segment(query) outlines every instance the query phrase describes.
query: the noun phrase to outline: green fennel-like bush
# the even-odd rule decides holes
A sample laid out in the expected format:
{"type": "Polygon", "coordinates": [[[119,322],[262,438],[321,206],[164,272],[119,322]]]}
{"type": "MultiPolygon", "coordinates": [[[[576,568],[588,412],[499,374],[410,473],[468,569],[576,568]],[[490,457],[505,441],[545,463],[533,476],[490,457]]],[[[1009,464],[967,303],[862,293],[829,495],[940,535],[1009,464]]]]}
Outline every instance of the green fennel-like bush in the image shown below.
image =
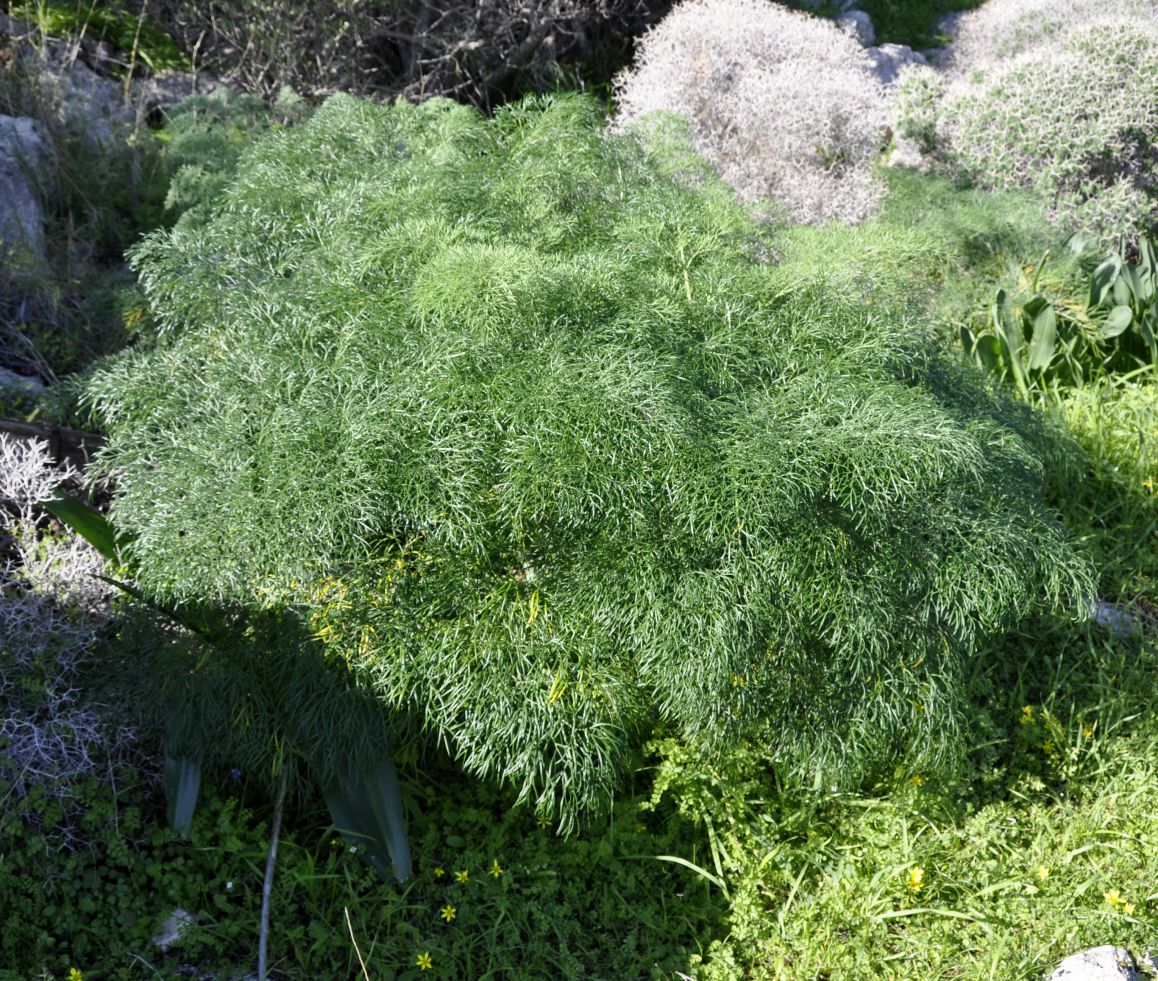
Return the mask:
{"type": "MultiPolygon", "coordinates": [[[[979,637],[1034,609],[1060,607],[1091,592],[1089,569],[1039,499],[1044,454],[1061,450],[1018,409],[991,397],[968,367],[939,358],[919,324],[777,276],[773,241],[673,131],[608,134],[594,102],[567,96],[504,108],[491,120],[445,101],[378,106],[335,95],[303,126],[274,133],[246,156],[218,203],[143,241],[133,258],[155,312],[156,337],[106,364],[88,382],[88,397],[110,437],[102,467],[118,476],[112,512],[145,593],[158,600],[276,611],[312,635],[322,656],[377,699],[399,734],[421,732],[446,745],[466,772],[507,782],[540,812],[560,814],[564,829],[607,802],[633,746],[660,720],[693,742],[717,746],[759,729],[782,770],[850,784],[904,752],[915,767],[943,765],[958,753],[962,663],[979,637]]],[[[333,720],[318,715],[316,743],[333,720]]]]}

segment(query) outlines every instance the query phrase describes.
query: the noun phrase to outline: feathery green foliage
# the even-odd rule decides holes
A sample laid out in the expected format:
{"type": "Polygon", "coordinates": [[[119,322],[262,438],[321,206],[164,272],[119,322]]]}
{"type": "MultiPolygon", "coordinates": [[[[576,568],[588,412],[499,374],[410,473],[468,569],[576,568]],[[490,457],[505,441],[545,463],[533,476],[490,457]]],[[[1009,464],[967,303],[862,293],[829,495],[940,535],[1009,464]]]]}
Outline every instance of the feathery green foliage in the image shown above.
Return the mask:
{"type": "Polygon", "coordinates": [[[97,371],[87,393],[111,438],[102,465],[119,476],[112,520],[127,534],[142,588],[158,599],[279,610],[378,701],[400,730],[408,720],[445,744],[467,771],[513,784],[522,799],[574,826],[581,814],[605,804],[637,739],[661,720],[695,743],[720,746],[736,735],[763,732],[783,770],[849,784],[903,752],[913,767],[933,768],[957,754],[963,660],[979,637],[1035,609],[1059,607],[1091,592],[1090,572],[1039,500],[1044,454],[1062,451],[1019,408],[994,400],[967,367],[940,359],[921,326],[783,277],[765,260],[775,245],[671,129],[655,123],[642,139],[606,133],[594,102],[568,96],[502,108],[491,121],[446,101],[378,106],[335,95],[304,126],[273,133],[245,157],[218,203],[143,241],[133,258],[155,311],[156,337],[97,371]]]}

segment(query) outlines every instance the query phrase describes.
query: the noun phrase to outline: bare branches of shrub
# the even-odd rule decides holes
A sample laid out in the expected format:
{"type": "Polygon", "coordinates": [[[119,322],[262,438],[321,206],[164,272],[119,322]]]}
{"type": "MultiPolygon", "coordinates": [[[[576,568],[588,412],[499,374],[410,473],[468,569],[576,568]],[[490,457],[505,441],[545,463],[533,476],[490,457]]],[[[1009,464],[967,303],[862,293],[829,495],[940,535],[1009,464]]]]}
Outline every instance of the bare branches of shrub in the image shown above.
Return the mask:
{"type": "Polygon", "coordinates": [[[201,60],[228,80],[268,99],[286,85],[314,98],[337,91],[395,93],[415,101],[441,94],[486,108],[516,92],[553,90],[565,77],[577,81],[576,69],[562,66],[583,62],[589,67],[624,59],[625,40],[639,34],[671,5],[669,0],[484,0],[433,4],[423,0],[327,0],[309,5],[293,0],[215,0],[207,3],[162,2],[159,16],[201,60]]]}
{"type": "Polygon", "coordinates": [[[70,466],[55,467],[45,442],[16,440],[0,434],[0,526],[6,539],[0,565],[0,812],[35,787],[52,796],[68,797],[71,784],[81,777],[101,773],[126,748],[133,735],[127,727],[110,726],[95,708],[82,702],[79,677],[110,614],[110,587],[96,578],[104,566],[99,555],[83,541],[45,528],[38,507],[62,481],[78,477],[70,466]]]}

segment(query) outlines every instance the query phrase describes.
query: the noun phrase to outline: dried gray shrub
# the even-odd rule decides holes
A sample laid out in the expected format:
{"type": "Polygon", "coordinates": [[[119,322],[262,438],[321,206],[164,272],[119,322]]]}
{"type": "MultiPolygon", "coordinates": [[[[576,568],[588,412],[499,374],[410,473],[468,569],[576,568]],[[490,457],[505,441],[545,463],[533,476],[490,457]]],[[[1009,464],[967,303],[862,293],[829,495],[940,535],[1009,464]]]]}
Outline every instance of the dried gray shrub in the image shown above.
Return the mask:
{"type": "Polygon", "coordinates": [[[833,219],[855,224],[870,215],[884,190],[873,176],[873,167],[885,145],[888,116],[886,96],[861,46],[831,22],[759,0],[690,0],[678,6],[640,42],[635,67],[617,77],[615,88],[621,126],[657,110],[677,113],[689,122],[693,144],[744,200],[771,199],[794,221],[818,225],[833,219]]]}
{"type": "Polygon", "coordinates": [[[95,708],[82,701],[78,685],[79,676],[110,614],[110,587],[96,577],[103,569],[103,560],[91,547],[74,536],[54,533],[44,527],[39,507],[62,481],[78,476],[69,466],[55,467],[44,441],[23,441],[0,436],[0,530],[7,539],[0,565],[0,809],[25,796],[34,786],[53,796],[66,797],[77,778],[105,772],[110,762],[130,742],[130,729],[109,725],[95,708]]]}

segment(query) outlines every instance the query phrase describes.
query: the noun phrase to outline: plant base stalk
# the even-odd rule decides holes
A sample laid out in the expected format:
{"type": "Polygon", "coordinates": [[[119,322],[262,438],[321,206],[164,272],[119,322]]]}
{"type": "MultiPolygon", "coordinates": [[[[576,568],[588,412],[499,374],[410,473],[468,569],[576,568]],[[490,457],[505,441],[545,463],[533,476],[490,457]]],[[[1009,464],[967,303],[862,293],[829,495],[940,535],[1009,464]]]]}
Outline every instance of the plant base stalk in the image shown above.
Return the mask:
{"type": "Polygon", "coordinates": [[[288,761],[283,760],[274,807],[273,819],[263,887],[258,959],[258,981],[267,981],[267,958],[270,905],[275,864],[285,797],[288,783],[288,761]]]}

